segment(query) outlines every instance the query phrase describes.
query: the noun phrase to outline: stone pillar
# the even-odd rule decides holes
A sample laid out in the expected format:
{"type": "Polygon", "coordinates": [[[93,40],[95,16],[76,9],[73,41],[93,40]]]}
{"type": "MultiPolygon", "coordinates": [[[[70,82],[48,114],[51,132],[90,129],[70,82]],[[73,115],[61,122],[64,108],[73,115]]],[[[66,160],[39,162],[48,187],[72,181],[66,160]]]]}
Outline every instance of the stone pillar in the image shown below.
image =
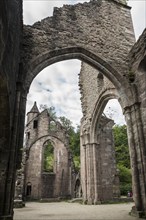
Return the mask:
{"type": "Polygon", "coordinates": [[[1,216],[0,220],[7,219],[13,219],[13,203],[14,197],[15,181],[16,169],[16,165],[20,148],[19,144],[18,146],[19,140],[19,128],[18,130],[20,119],[20,113],[21,95],[21,83],[17,83],[17,87],[15,105],[15,112],[13,120],[13,130],[11,138],[11,151],[9,157],[9,161],[7,173],[7,183],[5,187],[5,198],[3,210],[4,215],[2,216],[1,216]],[[8,214],[9,212],[9,216],[8,214]]]}
{"type": "Polygon", "coordinates": [[[136,212],[137,211],[139,216],[146,214],[146,191],[145,187],[146,183],[145,174],[146,176],[146,170],[145,166],[146,162],[145,143],[142,123],[140,109],[140,103],[136,103],[133,105],[125,108],[125,112],[124,113],[127,124],[128,138],[129,145],[129,149],[131,161],[132,176],[133,186],[133,196],[136,208],[136,212]]]}
{"type": "Polygon", "coordinates": [[[94,202],[94,175],[93,158],[93,147],[89,142],[89,133],[86,131],[81,137],[81,180],[82,184],[83,196],[84,203],[93,204],[94,202]]]}
{"type": "Polygon", "coordinates": [[[24,199],[24,185],[25,171],[26,155],[26,153],[24,149],[23,148],[23,152],[22,159],[21,167],[18,171],[17,169],[16,177],[15,188],[14,205],[14,208],[21,208],[25,206],[24,199]]]}
{"type": "Polygon", "coordinates": [[[90,145],[88,144],[86,144],[86,161],[87,175],[87,202],[88,204],[92,204],[91,191],[91,176],[90,178],[91,172],[90,174],[91,170],[91,166],[90,162],[91,164],[90,149],[90,145]]]}
{"type": "Polygon", "coordinates": [[[97,169],[98,167],[98,163],[97,165],[98,161],[97,163],[98,159],[97,161],[97,154],[98,156],[97,151],[99,144],[95,143],[91,144],[93,145],[93,159],[94,173],[94,204],[97,204],[101,203],[99,198],[98,191],[98,176],[99,174],[97,169]]]}
{"type": "Polygon", "coordinates": [[[93,145],[89,143],[86,146],[87,153],[86,156],[87,154],[86,158],[87,170],[87,203],[90,204],[94,204],[95,196],[95,190],[94,175],[94,164],[93,149],[93,145]]]}
{"type": "Polygon", "coordinates": [[[84,159],[84,166],[83,164],[84,168],[84,177],[83,184],[84,182],[83,191],[83,200],[85,204],[87,201],[87,172],[86,157],[87,157],[86,152],[87,154],[86,149],[86,145],[83,145],[83,155],[82,155],[84,159]]]}

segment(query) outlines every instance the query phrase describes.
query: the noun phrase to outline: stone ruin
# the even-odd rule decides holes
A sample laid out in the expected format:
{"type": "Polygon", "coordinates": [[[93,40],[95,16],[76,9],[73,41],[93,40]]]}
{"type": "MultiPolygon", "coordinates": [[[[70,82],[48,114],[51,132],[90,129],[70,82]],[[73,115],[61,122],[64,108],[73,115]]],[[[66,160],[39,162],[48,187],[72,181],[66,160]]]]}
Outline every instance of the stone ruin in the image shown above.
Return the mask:
{"type": "MultiPolygon", "coordinates": [[[[17,176],[15,194],[15,206],[18,207],[18,203],[20,200],[20,208],[22,205],[21,201],[32,200],[41,200],[66,199],[76,198],[82,197],[82,191],[80,173],[76,173],[74,167],[72,154],[69,145],[69,141],[67,132],[60,122],[52,118],[49,114],[47,108],[40,113],[35,101],[33,108],[27,113],[27,121],[25,131],[25,140],[23,161],[21,170],[17,170],[17,176]],[[44,165],[44,157],[45,149],[48,145],[48,143],[51,143],[53,150],[53,163],[50,171],[46,171],[44,165]]],[[[114,124],[113,120],[110,119],[105,116],[102,116],[100,121],[97,135],[99,141],[98,148],[96,159],[96,163],[97,169],[100,169],[101,173],[96,184],[98,185],[100,194],[100,202],[107,201],[120,196],[119,185],[119,181],[117,173],[115,157],[114,141],[112,132],[112,128],[114,124]]]]}
{"type": "Polygon", "coordinates": [[[71,151],[69,147],[69,142],[68,135],[66,129],[62,126],[60,122],[52,118],[46,109],[41,112],[40,113],[38,109],[36,103],[35,103],[31,110],[27,114],[27,122],[25,130],[26,137],[24,149],[26,153],[26,159],[24,177],[24,192],[23,194],[26,200],[39,200],[53,198],[70,198],[74,196],[74,192],[75,172],[73,164],[72,156],[71,151]],[[53,160],[51,165],[50,170],[46,170],[44,165],[45,155],[45,149],[49,143],[53,151],[51,152],[49,151],[52,156],[53,160]]]}
{"type": "Polygon", "coordinates": [[[129,148],[130,153],[133,188],[133,196],[135,207],[133,210],[139,217],[146,216],[146,151],[145,147],[146,139],[146,86],[145,82],[146,70],[146,29],[136,42],[133,27],[130,10],[131,8],[127,5],[125,0],[98,0],[72,5],[65,5],[61,8],[55,8],[53,16],[44,19],[31,26],[27,26],[23,24],[22,13],[22,0],[2,0],[0,3],[0,101],[0,124],[2,125],[0,129],[0,189],[0,220],[13,220],[13,206],[16,171],[20,169],[22,161],[22,152],[26,104],[26,100],[30,85],[35,76],[44,68],[58,61],[70,59],[78,59],[82,61],[82,71],[84,70],[80,84],[82,96],[82,104],[83,118],[81,122],[81,181],[83,200],[90,204],[97,204],[101,198],[99,177],[103,168],[98,167],[97,159],[99,146],[99,141],[100,137],[98,130],[102,113],[107,101],[113,98],[117,98],[121,106],[127,124],[129,148]],[[94,84],[100,82],[97,87],[94,84]]]}

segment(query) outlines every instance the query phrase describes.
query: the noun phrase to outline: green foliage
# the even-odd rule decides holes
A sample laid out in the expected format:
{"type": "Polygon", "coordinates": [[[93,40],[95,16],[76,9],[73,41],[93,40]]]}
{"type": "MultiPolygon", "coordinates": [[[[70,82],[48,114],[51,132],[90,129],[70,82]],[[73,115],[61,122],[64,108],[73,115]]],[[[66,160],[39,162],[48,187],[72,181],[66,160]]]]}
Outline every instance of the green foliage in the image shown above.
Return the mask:
{"type": "Polygon", "coordinates": [[[68,131],[69,138],[69,142],[70,148],[72,152],[73,156],[73,158],[75,169],[78,172],[80,169],[80,129],[79,125],[75,131],[74,127],[72,126],[72,122],[64,116],[59,118],[62,124],[66,129],[67,133],[68,131]]]}
{"type": "Polygon", "coordinates": [[[72,151],[74,164],[75,166],[75,170],[78,171],[79,171],[80,167],[80,129],[79,125],[75,131],[74,127],[72,126],[72,122],[64,116],[59,118],[61,122],[61,124],[65,127],[67,132],[68,132],[69,138],[69,143],[71,151],[72,151]]]}
{"type": "Polygon", "coordinates": [[[131,183],[132,179],[130,178],[132,178],[131,174],[131,170],[122,165],[120,165],[118,164],[117,166],[119,170],[119,174],[120,182],[123,183],[131,183]]]}
{"type": "Polygon", "coordinates": [[[70,120],[63,116],[59,117],[59,118],[62,125],[68,132],[68,133],[72,132],[73,129],[74,131],[74,127],[72,126],[72,122],[70,120]]]}
{"type": "Polygon", "coordinates": [[[80,128],[79,125],[76,131],[75,130],[71,130],[69,134],[69,140],[71,151],[72,149],[73,156],[78,156],[79,158],[80,154],[80,128]]]}
{"type": "Polygon", "coordinates": [[[127,196],[129,190],[130,193],[131,191],[132,193],[132,184],[130,183],[125,184],[127,183],[123,184],[120,184],[120,189],[121,195],[127,196]]]}
{"type": "Polygon", "coordinates": [[[117,164],[118,164],[122,165],[130,169],[130,160],[129,151],[128,142],[127,133],[127,129],[126,125],[121,125],[123,126],[117,125],[113,127],[114,138],[115,144],[115,151],[117,164]]]}
{"type": "Polygon", "coordinates": [[[54,149],[51,143],[49,141],[48,143],[45,147],[44,145],[44,168],[43,166],[44,170],[44,171],[49,172],[53,172],[54,158],[54,149]]]}
{"type": "Polygon", "coordinates": [[[128,190],[129,191],[132,191],[132,179],[130,165],[130,160],[128,142],[127,133],[127,129],[126,125],[121,125],[123,126],[117,125],[113,127],[113,129],[115,144],[115,152],[116,156],[117,166],[119,170],[120,187],[121,195],[127,195],[128,190]]]}
{"type": "Polygon", "coordinates": [[[75,169],[78,173],[80,169],[80,156],[74,156],[73,158],[74,162],[75,169]]]}
{"type": "Polygon", "coordinates": [[[127,195],[128,191],[132,191],[132,179],[131,170],[123,165],[122,164],[118,164],[117,166],[119,170],[120,187],[121,196],[122,195],[127,195]]]}

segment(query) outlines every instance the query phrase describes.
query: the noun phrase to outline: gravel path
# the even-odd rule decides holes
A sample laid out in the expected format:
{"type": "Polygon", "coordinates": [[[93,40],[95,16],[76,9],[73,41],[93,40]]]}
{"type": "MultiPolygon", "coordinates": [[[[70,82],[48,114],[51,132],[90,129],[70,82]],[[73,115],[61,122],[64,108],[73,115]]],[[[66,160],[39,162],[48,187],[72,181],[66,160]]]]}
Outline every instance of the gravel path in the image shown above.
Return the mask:
{"type": "Polygon", "coordinates": [[[15,209],[14,212],[14,220],[137,220],[137,218],[133,217],[128,214],[131,209],[133,205],[133,203],[118,204],[98,205],[84,205],[76,203],[60,202],[45,203],[29,202],[30,203],[26,203],[26,207],[21,209],[15,209]]]}

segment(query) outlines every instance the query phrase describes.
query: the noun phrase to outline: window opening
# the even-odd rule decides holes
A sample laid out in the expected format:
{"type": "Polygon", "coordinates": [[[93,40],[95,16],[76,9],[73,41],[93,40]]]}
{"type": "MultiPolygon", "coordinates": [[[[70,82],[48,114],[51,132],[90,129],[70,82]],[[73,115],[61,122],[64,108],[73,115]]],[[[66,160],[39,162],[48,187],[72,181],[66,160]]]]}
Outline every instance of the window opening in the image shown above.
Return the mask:
{"type": "Polygon", "coordinates": [[[38,121],[36,120],[35,119],[33,123],[33,127],[35,130],[38,126],[38,121]]]}
{"type": "Polygon", "coordinates": [[[51,143],[50,141],[48,142],[47,143],[44,148],[44,157],[43,166],[43,170],[46,172],[53,172],[54,170],[54,148],[51,143]]]}
{"type": "Polygon", "coordinates": [[[30,196],[31,194],[31,192],[32,188],[31,183],[27,183],[26,194],[26,196],[30,196]]]}

